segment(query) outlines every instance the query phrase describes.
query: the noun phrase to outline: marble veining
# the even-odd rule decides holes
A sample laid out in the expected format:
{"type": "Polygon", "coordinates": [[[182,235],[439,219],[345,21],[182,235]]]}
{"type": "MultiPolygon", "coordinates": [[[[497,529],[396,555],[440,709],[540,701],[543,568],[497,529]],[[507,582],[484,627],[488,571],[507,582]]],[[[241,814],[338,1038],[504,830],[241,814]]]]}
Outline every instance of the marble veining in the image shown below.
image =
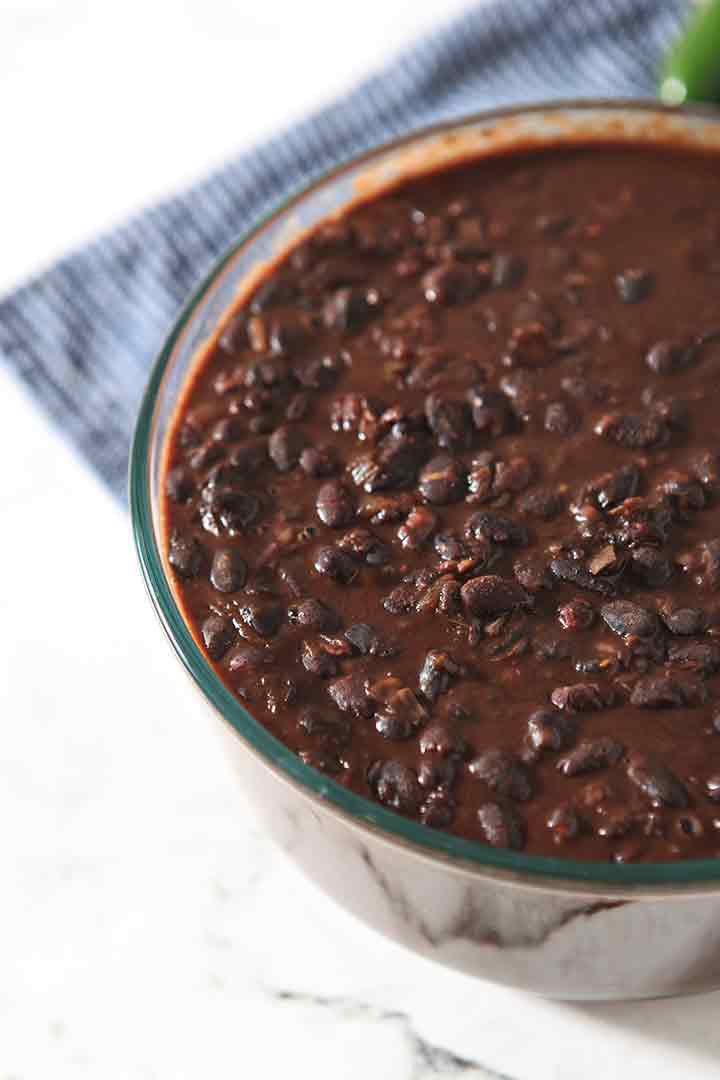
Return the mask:
{"type": "Polygon", "coordinates": [[[482,1080],[512,1080],[507,1075],[486,1068],[482,1065],[431,1043],[419,1035],[413,1028],[410,1018],[404,1012],[379,1008],[369,1003],[349,998],[304,994],[286,990],[270,989],[269,996],[278,1001],[330,1010],[339,1017],[367,1016],[378,1022],[399,1025],[407,1042],[410,1055],[412,1071],[408,1080],[423,1080],[428,1074],[482,1080]]]}

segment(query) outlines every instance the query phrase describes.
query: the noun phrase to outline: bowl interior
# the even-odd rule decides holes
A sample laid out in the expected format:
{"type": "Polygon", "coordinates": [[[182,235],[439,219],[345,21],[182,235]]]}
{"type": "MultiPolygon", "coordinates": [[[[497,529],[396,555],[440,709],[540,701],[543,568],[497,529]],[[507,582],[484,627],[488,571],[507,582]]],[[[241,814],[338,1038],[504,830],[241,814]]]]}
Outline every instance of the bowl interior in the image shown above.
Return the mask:
{"type": "Polygon", "coordinates": [[[178,657],[205,697],[250,748],[311,798],[323,800],[361,826],[381,831],[389,841],[411,846],[427,856],[458,860],[480,872],[508,875],[529,882],[583,882],[592,890],[621,892],[642,886],[658,891],[711,888],[720,881],[720,859],[624,866],[531,856],[493,848],[420,825],[351,792],[304,763],[264,728],[222,684],[203,656],[181,614],[172,589],[163,554],[160,485],[166,438],[185,382],[228,315],[273,260],[318,223],[414,175],[468,158],[501,153],[517,148],[590,140],[668,143],[720,151],[720,113],[710,109],[670,110],[655,105],[621,102],[590,102],[544,105],[485,114],[409,136],[340,167],[290,199],[234,244],[188,301],[153,368],[138,419],[130,466],[130,500],[135,540],[142,569],[151,599],[178,657]]]}

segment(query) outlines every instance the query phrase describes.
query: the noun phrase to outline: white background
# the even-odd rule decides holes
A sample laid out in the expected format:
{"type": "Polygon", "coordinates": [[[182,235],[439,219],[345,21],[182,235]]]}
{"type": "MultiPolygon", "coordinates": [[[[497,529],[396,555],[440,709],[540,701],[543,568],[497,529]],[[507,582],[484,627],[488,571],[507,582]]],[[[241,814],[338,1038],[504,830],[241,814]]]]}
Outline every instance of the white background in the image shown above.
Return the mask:
{"type": "MultiPolygon", "coordinates": [[[[316,1080],[480,1078],[500,1073],[515,1080],[707,1078],[720,1076],[718,997],[585,1009],[538,1001],[433,967],[374,937],[303,881],[261,835],[196,702],[155,624],[138,580],[127,519],[5,373],[0,373],[0,1080],[163,1080],[298,1077],[316,1080]]],[[[361,7],[333,0],[117,0],[0,0],[0,289],[5,289],[140,205],[169,192],[338,91],[412,35],[461,6],[453,0],[363,0],[361,7]]]]}

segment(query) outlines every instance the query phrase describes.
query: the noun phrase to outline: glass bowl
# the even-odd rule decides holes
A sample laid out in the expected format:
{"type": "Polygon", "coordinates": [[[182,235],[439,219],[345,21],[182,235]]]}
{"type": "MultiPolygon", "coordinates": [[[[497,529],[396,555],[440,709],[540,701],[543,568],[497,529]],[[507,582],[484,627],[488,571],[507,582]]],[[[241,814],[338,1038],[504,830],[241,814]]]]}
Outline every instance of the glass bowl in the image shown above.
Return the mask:
{"type": "Polygon", "coordinates": [[[185,306],[153,368],[138,418],[130,465],[130,505],[139,560],[151,600],[175,652],[221,726],[245,787],[270,833],[313,880],[365,922],[427,956],[470,973],[551,996],[580,1000],[632,998],[705,990],[720,986],[720,859],[634,866],[576,862],[499,850],[417,824],[351,792],[303,762],[264,728],[223,685],[206,661],[179,611],[163,554],[160,489],[163,448],[182,386],[228,311],[279,254],[317,224],[399,181],[440,165],[520,147],[563,144],[577,140],[656,142],[720,149],[720,114],[711,109],[671,110],[652,104],[597,101],[543,105],[486,113],[417,133],[371,152],[331,172],[265,218],[231,247],[185,306]]]}

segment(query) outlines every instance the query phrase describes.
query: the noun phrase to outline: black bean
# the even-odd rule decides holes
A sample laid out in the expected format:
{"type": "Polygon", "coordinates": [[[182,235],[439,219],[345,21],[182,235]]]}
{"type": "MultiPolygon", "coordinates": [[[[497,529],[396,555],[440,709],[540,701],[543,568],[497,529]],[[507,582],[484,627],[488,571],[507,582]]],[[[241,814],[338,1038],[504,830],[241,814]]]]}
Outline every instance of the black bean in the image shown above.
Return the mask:
{"type": "Polygon", "coordinates": [[[349,491],[340,481],[332,480],[325,483],[319,488],[316,499],[316,512],[321,521],[329,527],[337,528],[349,525],[355,516],[355,503],[349,491]]]}
{"type": "Polygon", "coordinates": [[[682,837],[700,838],[705,832],[705,827],[699,816],[695,814],[690,813],[681,815],[675,820],[675,828],[677,833],[682,837]]]}
{"type": "Polygon", "coordinates": [[[416,603],[436,580],[436,574],[425,571],[419,571],[405,576],[401,581],[383,600],[383,608],[392,615],[404,614],[414,610],[416,603]]]}
{"type": "Polygon", "coordinates": [[[565,214],[539,214],[535,220],[535,226],[538,231],[548,234],[554,235],[566,232],[574,223],[572,216],[565,214]]]}
{"type": "Polygon", "coordinates": [[[290,303],[295,300],[297,293],[297,286],[292,280],[279,276],[275,276],[266,279],[255,292],[249,309],[255,314],[262,312],[271,304],[290,303]]]}
{"type": "MultiPolygon", "coordinates": [[[[303,344],[312,335],[314,327],[313,321],[305,312],[291,311],[286,311],[279,315],[275,315],[272,319],[269,329],[269,344],[271,352],[279,356],[284,356],[303,344]]],[[[248,327],[250,331],[250,322],[248,327]]]]}
{"type": "Polygon", "coordinates": [[[267,675],[262,675],[259,681],[265,698],[265,706],[270,715],[275,715],[296,703],[298,695],[298,689],[297,684],[293,678],[270,671],[267,675]]]}
{"type": "Polygon", "coordinates": [[[363,623],[357,623],[350,626],[345,632],[345,637],[362,656],[368,655],[377,656],[388,655],[385,642],[378,630],[369,624],[363,623]]]}
{"type": "Polygon", "coordinates": [[[534,465],[530,460],[524,457],[514,457],[507,460],[498,460],[494,462],[493,475],[491,491],[492,496],[496,497],[505,494],[517,494],[524,491],[533,480],[536,472],[534,465]]]}
{"type": "Polygon", "coordinates": [[[181,448],[186,449],[192,449],[198,446],[201,440],[201,436],[196,427],[191,422],[185,422],[180,429],[178,436],[178,443],[181,448]]]}
{"type": "Polygon", "coordinates": [[[466,581],[461,588],[461,600],[466,613],[475,616],[489,615],[511,610],[528,605],[530,599],[527,592],[517,582],[495,575],[482,575],[466,581]]]}
{"type": "Polygon", "coordinates": [[[491,246],[486,223],[482,216],[462,217],[456,225],[452,242],[452,246],[456,254],[462,257],[475,258],[480,257],[489,253],[491,246]]]}
{"type": "Polygon", "coordinates": [[[347,717],[336,713],[330,714],[314,706],[308,706],[301,711],[298,717],[298,727],[308,736],[319,741],[326,746],[344,747],[351,741],[351,726],[347,717]]]}
{"type": "Polygon", "coordinates": [[[592,381],[585,376],[575,375],[563,376],[560,384],[563,391],[577,401],[599,404],[605,401],[608,395],[608,388],[605,384],[592,381]]]}
{"type": "Polygon", "coordinates": [[[202,506],[201,511],[201,523],[206,530],[216,535],[226,532],[232,535],[242,532],[250,525],[256,522],[261,515],[262,507],[259,497],[254,493],[234,490],[227,488],[216,488],[211,490],[206,487],[201,493],[202,506]]]}
{"type": "Polygon", "coordinates": [[[399,762],[391,760],[380,763],[371,773],[371,785],[378,800],[384,805],[410,816],[416,816],[419,811],[423,796],[415,771],[399,762]]]}
{"type": "Polygon", "coordinates": [[[630,304],[641,302],[650,296],[655,287],[655,278],[652,272],[638,268],[628,268],[616,276],[615,285],[618,296],[623,303],[630,304]]]}
{"type": "Polygon", "coordinates": [[[230,319],[223,332],[219,340],[220,349],[229,354],[234,355],[240,352],[247,347],[248,342],[247,335],[247,317],[244,311],[230,319]]]}
{"type": "Polygon", "coordinates": [[[614,516],[615,527],[613,535],[617,543],[633,548],[645,544],[663,544],[667,541],[673,520],[672,513],[665,507],[643,505],[640,500],[628,500],[626,506],[618,507],[618,514],[614,516]]]}
{"type": "Polygon", "coordinates": [[[565,710],[570,713],[597,711],[609,707],[614,702],[614,692],[610,686],[588,682],[556,687],[551,694],[551,701],[556,708],[565,710]]]}
{"type": "Polygon", "coordinates": [[[302,452],[299,459],[300,466],[307,475],[316,478],[331,476],[338,471],[337,459],[332,451],[326,448],[318,447],[306,447],[302,452]]]}
{"type": "Polygon", "coordinates": [[[581,598],[577,598],[561,606],[558,611],[558,617],[561,624],[567,631],[577,632],[589,629],[595,621],[595,609],[588,601],[581,598]]]}
{"type": "Polygon", "coordinates": [[[240,604],[239,609],[240,615],[244,623],[262,637],[271,637],[275,635],[281,626],[285,613],[284,607],[278,600],[263,598],[248,598],[240,604]]]}
{"type": "Polygon", "coordinates": [[[493,286],[497,288],[515,287],[521,283],[527,272],[527,264],[524,258],[510,253],[498,252],[493,257],[491,261],[491,281],[493,286]]]}
{"type": "Polygon", "coordinates": [[[615,633],[622,637],[650,638],[656,635],[660,628],[659,620],[656,614],[638,605],[626,600],[615,600],[602,605],[599,612],[607,626],[615,633]]]}
{"type": "Polygon", "coordinates": [[[374,703],[368,694],[368,685],[367,680],[362,674],[351,674],[342,677],[329,684],[328,689],[330,696],[337,707],[343,712],[348,712],[355,716],[368,719],[373,716],[375,709],[374,703]]]}
{"type": "Polygon", "coordinates": [[[416,613],[427,612],[437,613],[452,616],[460,612],[461,600],[461,584],[450,574],[439,577],[415,602],[415,609],[416,613]]]}
{"type": "Polygon", "coordinates": [[[533,322],[515,327],[507,344],[506,351],[502,358],[502,364],[510,369],[525,368],[532,369],[543,367],[553,359],[549,335],[547,330],[540,322],[533,322]]]}
{"type": "Polygon", "coordinates": [[[337,542],[338,549],[372,566],[383,566],[391,559],[391,548],[366,528],[357,527],[344,534],[337,542]]]}
{"type": "Polygon", "coordinates": [[[692,479],[686,474],[678,472],[673,472],[657,486],[657,491],[680,521],[691,521],[695,512],[704,508],[708,501],[706,491],[698,481],[692,479]]]}
{"type": "Polygon", "coordinates": [[[343,764],[339,757],[336,749],[329,749],[326,751],[321,749],[311,748],[309,749],[302,749],[297,751],[298,757],[306,764],[319,771],[332,775],[340,773],[343,768],[343,764]]]}
{"type": "Polygon", "coordinates": [[[655,343],[646,354],[645,361],[648,368],[656,374],[663,375],[673,374],[684,369],[691,361],[693,357],[693,351],[686,343],[670,340],[663,340],[655,343]]]}
{"type": "Polygon", "coordinates": [[[517,581],[528,593],[533,594],[552,587],[552,582],[545,563],[538,557],[531,557],[515,561],[513,565],[513,572],[517,581]]]}
{"type": "MultiPolygon", "coordinates": [[[[464,754],[451,754],[441,758],[435,751],[429,751],[429,757],[421,762],[417,770],[419,783],[426,790],[442,787],[449,790],[456,783],[461,767],[460,759],[464,754]]],[[[425,735],[424,731],[420,738],[425,735]]]]}
{"type": "Polygon", "coordinates": [[[219,549],[214,552],[210,573],[210,582],[217,591],[224,593],[232,593],[244,587],[247,575],[247,566],[245,562],[235,549],[219,549]]]}
{"type": "Polygon", "coordinates": [[[311,406],[311,399],[308,393],[300,392],[291,397],[285,409],[285,418],[291,422],[297,422],[305,418],[309,413],[311,406]]]}
{"type": "Polygon", "coordinates": [[[407,711],[403,712],[385,708],[378,712],[375,717],[375,729],[382,737],[390,741],[403,741],[408,739],[415,733],[417,725],[407,711]]]}
{"type": "Polygon", "coordinates": [[[713,494],[720,488],[720,454],[716,451],[706,451],[693,461],[691,467],[692,473],[699,482],[713,494]]]}
{"type": "Polygon", "coordinates": [[[355,393],[350,393],[342,396],[333,402],[330,409],[330,425],[333,431],[347,433],[359,432],[365,422],[376,421],[382,409],[373,405],[365,396],[355,393]]]}
{"type": "MultiPolygon", "coordinates": [[[[344,370],[346,362],[343,354],[327,354],[297,363],[293,367],[293,374],[302,387],[306,390],[326,390],[332,387],[344,370]]],[[[311,398],[308,393],[294,395],[293,401],[299,398],[306,403],[305,412],[309,409],[311,398]]],[[[300,419],[300,416],[288,417],[288,419],[300,419]]]]}
{"type": "Polygon", "coordinates": [[[694,671],[707,675],[716,673],[720,668],[720,645],[713,642],[683,642],[669,645],[667,657],[669,663],[677,667],[694,671]]]}
{"type": "Polygon", "coordinates": [[[681,808],[687,807],[689,800],[686,788],[670,769],[655,756],[636,753],[631,755],[628,761],[627,772],[628,778],[657,805],[681,808]]]}
{"type": "Polygon", "coordinates": [[[165,487],[167,495],[173,502],[180,503],[186,502],[192,497],[194,486],[191,475],[183,466],[179,465],[174,467],[167,473],[165,487]]]}
{"type": "Polygon", "coordinates": [[[427,653],[419,673],[419,687],[421,692],[431,703],[435,702],[440,695],[448,691],[452,679],[461,673],[461,668],[450,655],[449,653],[441,649],[431,649],[427,653]]]}
{"type": "Polygon", "coordinates": [[[493,847],[520,850],[525,846],[526,833],[525,824],[517,809],[511,804],[504,804],[489,802],[479,807],[477,814],[480,827],[485,840],[493,847]]]}
{"type": "Polygon", "coordinates": [[[465,758],[469,752],[469,748],[465,738],[447,724],[436,721],[425,728],[422,732],[419,739],[420,753],[425,754],[438,754],[444,758],[465,758]]]}
{"type": "Polygon", "coordinates": [[[337,613],[315,598],[308,598],[293,604],[288,608],[288,621],[299,625],[305,628],[325,632],[334,632],[340,625],[340,618],[337,613]]]}
{"type": "Polygon", "coordinates": [[[437,515],[427,507],[413,507],[406,520],[400,527],[397,534],[403,548],[413,550],[420,548],[429,538],[437,525],[437,515]]]}
{"type": "Polygon", "coordinates": [[[705,629],[706,619],[703,611],[695,608],[679,608],[672,610],[661,610],[659,615],[667,628],[672,634],[680,636],[690,636],[701,633],[705,629]]]}
{"type": "Polygon", "coordinates": [[[542,400],[541,390],[538,383],[537,373],[527,367],[519,367],[515,364],[516,370],[504,373],[500,380],[500,390],[510,399],[513,416],[527,423],[534,414],[539,401],[542,400]]]}
{"type": "Polygon", "coordinates": [[[569,754],[557,762],[557,769],[566,776],[570,777],[612,766],[618,764],[624,753],[624,747],[618,741],[606,736],[596,738],[585,739],[569,754]]]}
{"type": "Polygon", "coordinates": [[[642,404],[647,406],[650,416],[657,421],[665,426],[666,432],[662,441],[667,441],[669,431],[687,431],[691,421],[691,414],[689,404],[680,398],[659,396],[655,387],[649,387],[642,391],[641,398],[642,404]]]}
{"type": "Polygon", "coordinates": [[[335,547],[326,546],[319,549],[316,553],[314,563],[315,570],[320,574],[328,576],[340,584],[349,584],[358,576],[359,568],[357,564],[349,555],[335,547]]]}
{"type": "Polygon", "coordinates": [[[465,536],[477,540],[484,539],[500,545],[525,546],[528,542],[528,531],[524,526],[515,522],[511,519],[491,511],[479,511],[471,516],[465,523],[465,536]]]}
{"type": "Polygon", "coordinates": [[[370,494],[392,488],[410,487],[416,480],[418,470],[429,455],[430,446],[429,437],[420,431],[411,431],[401,424],[395,424],[389,434],[382,439],[374,453],[366,455],[352,463],[351,474],[353,481],[370,494]]]}
{"type": "Polygon", "coordinates": [[[235,632],[233,625],[228,619],[211,613],[203,622],[201,626],[201,634],[209,656],[214,660],[220,660],[225,654],[234,640],[235,632]]]}
{"type": "Polygon", "coordinates": [[[568,748],[574,741],[577,730],[577,723],[573,717],[556,709],[543,708],[533,712],[527,720],[527,735],[529,743],[536,751],[557,751],[568,748]]]}
{"type": "Polygon", "coordinates": [[[169,543],[168,561],[181,578],[191,579],[197,576],[201,569],[204,561],[204,550],[198,541],[193,537],[174,530],[171,535],[169,543]]]}
{"type": "Polygon", "coordinates": [[[305,440],[301,431],[295,427],[281,426],[274,431],[270,437],[268,444],[268,452],[271,459],[278,470],[282,472],[289,471],[297,465],[301,452],[305,445],[305,440]]]}
{"type": "Polygon", "coordinates": [[[644,584],[650,587],[657,587],[666,584],[671,578],[675,571],[674,565],[669,558],[656,548],[651,546],[641,546],[633,550],[631,554],[631,573],[644,584]]]}
{"type": "Polygon", "coordinates": [[[245,481],[244,469],[230,461],[214,465],[209,472],[202,490],[203,501],[210,502],[216,493],[237,490],[245,481]]]}
{"type": "Polygon", "coordinates": [[[616,585],[613,580],[599,575],[594,575],[581,563],[571,559],[562,558],[551,560],[549,567],[552,574],[557,578],[581,588],[611,596],[616,591],[616,585]]]}
{"type": "Polygon", "coordinates": [[[445,828],[452,824],[456,810],[456,803],[450,791],[441,786],[429,792],[421,808],[420,817],[424,824],[433,828],[445,828]]]}
{"type": "Polygon", "coordinates": [[[605,473],[584,486],[575,501],[579,504],[590,502],[605,511],[614,507],[637,494],[640,486],[641,478],[640,470],[635,465],[625,465],[620,467],[612,472],[605,473]]]}
{"type": "Polygon", "coordinates": [[[622,447],[633,449],[649,448],[664,444],[667,440],[667,428],[661,417],[650,414],[638,415],[613,413],[603,416],[597,423],[594,430],[597,434],[622,447]]]}
{"type": "Polygon", "coordinates": [[[548,827],[551,831],[554,843],[560,845],[576,839],[582,829],[582,821],[575,808],[570,803],[564,803],[554,808],[547,817],[546,822],[548,827]]]}
{"type": "Polygon", "coordinates": [[[374,495],[363,502],[359,512],[361,517],[368,520],[374,525],[393,524],[398,522],[409,513],[413,505],[413,498],[408,492],[394,495],[374,495]]]}
{"type": "Polygon", "coordinates": [[[513,422],[513,414],[506,395],[498,391],[488,390],[481,387],[471,389],[468,394],[468,398],[472,412],[473,423],[478,432],[485,434],[493,438],[497,438],[505,434],[511,429],[513,422]]]}
{"type": "Polygon", "coordinates": [[[228,416],[220,419],[214,424],[211,430],[210,437],[213,441],[220,443],[236,442],[242,438],[244,434],[244,427],[242,422],[238,416],[228,416]]]}
{"type": "Polygon", "coordinates": [[[434,505],[445,505],[461,499],[464,493],[465,485],[465,473],[462,463],[448,455],[439,455],[423,466],[419,474],[418,485],[420,493],[426,501],[434,505]]]}
{"type": "Polygon", "coordinates": [[[459,560],[467,557],[469,550],[468,544],[453,533],[439,533],[434,538],[433,543],[433,547],[436,554],[444,561],[453,560],[459,560]]]}
{"type": "Polygon", "coordinates": [[[381,297],[376,289],[364,289],[360,287],[344,287],[339,289],[326,301],[323,312],[324,324],[331,329],[342,332],[355,333],[361,331],[382,308],[381,297]]]}
{"type": "Polygon", "coordinates": [[[304,668],[311,674],[324,678],[331,677],[338,673],[338,664],[335,658],[322,648],[322,644],[316,641],[304,640],[301,646],[301,660],[304,668]]]}
{"type": "Polygon", "coordinates": [[[235,673],[239,672],[242,674],[253,673],[265,666],[271,666],[275,659],[271,649],[252,646],[239,646],[230,653],[227,659],[227,665],[230,672],[235,673]]]}
{"type": "Polygon", "coordinates": [[[223,447],[219,444],[212,441],[208,441],[195,448],[188,457],[188,463],[191,469],[198,471],[204,470],[216,462],[222,459],[225,452],[223,447]]]}
{"type": "Polygon", "coordinates": [[[622,808],[613,808],[604,813],[600,821],[596,826],[595,831],[598,836],[608,839],[616,839],[624,836],[629,832],[633,825],[633,816],[628,809],[622,808]]]}
{"type": "Polygon", "coordinates": [[[464,302],[472,298],[480,288],[486,284],[481,275],[476,274],[468,267],[459,263],[448,262],[434,267],[427,271],[422,278],[422,286],[425,299],[430,303],[436,303],[440,305],[451,305],[464,302]]]}
{"type": "Polygon", "coordinates": [[[699,551],[702,569],[700,581],[703,587],[711,591],[717,591],[720,587],[720,539],[715,539],[702,543],[699,547],[699,551]]]}
{"type": "Polygon", "coordinates": [[[471,438],[471,417],[468,405],[464,402],[445,398],[437,393],[432,393],[427,396],[424,406],[426,420],[440,449],[457,450],[467,448],[471,438]]]}
{"type": "Polygon", "coordinates": [[[229,458],[229,462],[243,476],[256,472],[268,459],[268,444],[266,438],[256,438],[248,441],[233,449],[229,458]]]}
{"type": "Polygon", "coordinates": [[[512,753],[501,749],[487,749],[468,763],[468,770],[472,776],[484,782],[501,797],[521,801],[528,801],[534,795],[534,787],[530,773],[519,757],[512,753]]]}
{"type": "Polygon", "coordinates": [[[702,704],[707,698],[707,690],[703,683],[697,680],[687,679],[681,681],[668,676],[648,676],[640,679],[635,683],[629,701],[634,707],[655,709],[668,708],[679,708],[702,704]]]}
{"type": "Polygon", "coordinates": [[[720,774],[713,774],[705,780],[704,786],[707,797],[714,803],[720,802],[720,774]]]}
{"type": "Polygon", "coordinates": [[[560,435],[565,437],[573,433],[579,425],[578,416],[567,402],[555,401],[548,404],[545,411],[544,424],[545,430],[551,433],[560,435]]]}
{"type": "Polygon", "coordinates": [[[515,505],[517,510],[521,513],[536,517],[545,521],[549,521],[557,517],[563,507],[563,497],[558,491],[550,487],[541,486],[525,492],[518,498],[515,505]]]}
{"type": "Polygon", "coordinates": [[[237,406],[252,414],[266,414],[261,417],[256,415],[254,418],[256,422],[250,429],[257,430],[257,421],[262,420],[271,430],[273,425],[272,420],[269,414],[272,409],[273,403],[273,396],[271,390],[264,388],[254,388],[247,391],[243,397],[241,403],[237,406]]]}
{"type": "Polygon", "coordinates": [[[501,391],[511,400],[513,412],[516,418],[526,423],[530,422],[536,412],[538,404],[541,399],[536,372],[524,368],[520,368],[511,372],[507,372],[501,377],[500,384],[501,391]]]}
{"type": "Polygon", "coordinates": [[[482,503],[494,499],[493,486],[495,474],[495,464],[490,453],[484,453],[472,461],[470,467],[467,479],[468,495],[467,502],[482,503]]]}

